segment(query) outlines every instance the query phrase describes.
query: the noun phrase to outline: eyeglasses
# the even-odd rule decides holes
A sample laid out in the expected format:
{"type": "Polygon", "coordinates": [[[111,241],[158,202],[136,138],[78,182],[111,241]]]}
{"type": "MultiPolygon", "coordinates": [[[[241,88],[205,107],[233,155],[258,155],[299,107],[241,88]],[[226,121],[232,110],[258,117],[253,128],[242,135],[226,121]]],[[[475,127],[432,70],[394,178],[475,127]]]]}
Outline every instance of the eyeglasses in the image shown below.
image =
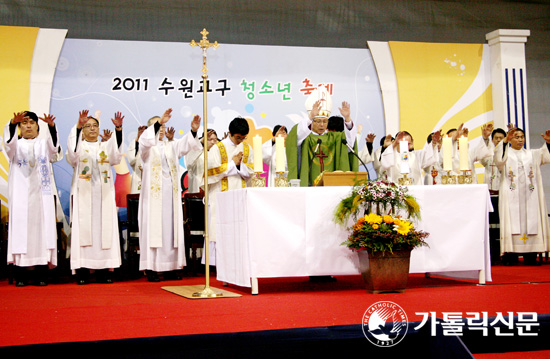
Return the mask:
{"type": "Polygon", "coordinates": [[[97,124],[87,124],[82,127],[88,129],[91,128],[99,128],[99,125],[97,124]]]}

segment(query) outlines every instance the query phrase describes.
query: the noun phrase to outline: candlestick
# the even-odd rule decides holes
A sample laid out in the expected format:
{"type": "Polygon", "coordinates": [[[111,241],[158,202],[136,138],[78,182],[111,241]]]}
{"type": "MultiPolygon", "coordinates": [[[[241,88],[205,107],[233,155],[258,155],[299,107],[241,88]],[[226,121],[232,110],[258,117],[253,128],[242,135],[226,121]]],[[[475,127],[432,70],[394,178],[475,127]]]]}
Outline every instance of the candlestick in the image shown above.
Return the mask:
{"type": "Polygon", "coordinates": [[[404,174],[410,173],[409,158],[408,141],[403,140],[399,142],[400,148],[401,163],[400,165],[401,173],[404,174]]]}
{"type": "Polygon", "coordinates": [[[276,172],[284,172],[285,170],[285,163],[286,159],[284,145],[284,138],[280,135],[278,136],[277,136],[275,141],[276,153],[276,172]]]}
{"type": "Polygon", "coordinates": [[[447,136],[444,136],[442,140],[443,162],[443,170],[446,171],[452,171],[452,154],[453,150],[452,145],[452,138],[447,136]]]}
{"type": "Polygon", "coordinates": [[[254,171],[257,172],[263,172],[263,168],[262,147],[262,138],[258,135],[257,135],[253,137],[254,167],[254,171]]]}
{"type": "Polygon", "coordinates": [[[459,139],[459,150],[460,170],[463,171],[470,170],[469,161],[469,153],[468,138],[463,136],[462,135],[459,139]]]}

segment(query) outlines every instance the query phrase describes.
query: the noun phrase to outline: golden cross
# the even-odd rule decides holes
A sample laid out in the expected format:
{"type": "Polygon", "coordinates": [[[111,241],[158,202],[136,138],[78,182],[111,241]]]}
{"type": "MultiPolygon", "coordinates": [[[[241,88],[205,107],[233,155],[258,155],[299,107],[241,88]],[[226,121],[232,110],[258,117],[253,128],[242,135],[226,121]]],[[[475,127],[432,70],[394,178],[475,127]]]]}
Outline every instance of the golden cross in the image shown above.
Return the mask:
{"type": "Polygon", "coordinates": [[[213,47],[214,47],[215,50],[219,45],[216,40],[214,43],[210,43],[206,36],[210,33],[205,29],[204,29],[199,33],[202,35],[202,39],[197,43],[193,39],[190,44],[194,49],[195,46],[199,46],[203,51],[203,66],[202,70],[201,70],[203,74],[202,76],[205,80],[207,78],[207,74],[208,70],[206,66],[206,52],[208,48],[213,47]]]}
{"type": "Polygon", "coordinates": [[[522,235],[524,236],[519,239],[522,240],[524,244],[525,244],[525,243],[528,239],[527,235],[525,234],[522,235]]]}

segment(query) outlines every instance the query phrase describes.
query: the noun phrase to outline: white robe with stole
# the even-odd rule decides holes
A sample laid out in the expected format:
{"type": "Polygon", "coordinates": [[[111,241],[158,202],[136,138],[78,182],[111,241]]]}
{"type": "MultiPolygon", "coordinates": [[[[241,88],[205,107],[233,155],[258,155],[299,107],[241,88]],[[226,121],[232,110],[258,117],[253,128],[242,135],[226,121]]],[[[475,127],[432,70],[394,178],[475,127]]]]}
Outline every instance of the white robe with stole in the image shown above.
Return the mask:
{"type": "Polygon", "coordinates": [[[76,125],[71,131],[68,140],[66,158],[74,170],[71,191],[71,256],[70,261],[73,272],[78,268],[99,269],[110,269],[119,267],[121,263],[121,254],[118,221],[118,215],[115,198],[114,175],[111,166],[119,164],[122,158],[122,144],[118,147],[115,132],[107,142],[89,142],[77,137],[76,125]]]}
{"type": "Polygon", "coordinates": [[[59,140],[55,147],[49,133],[47,138],[24,139],[18,138],[17,132],[11,138],[9,121],[4,130],[6,155],[9,161],[8,195],[9,217],[8,235],[7,262],[23,267],[43,265],[57,266],[57,247],[56,214],[54,196],[56,194],[50,162],[56,157],[59,149],[59,140]]]}
{"type": "Polygon", "coordinates": [[[504,149],[502,141],[496,147],[494,162],[501,172],[501,180],[499,194],[500,233],[501,253],[511,252],[520,253],[544,252],[549,250],[550,234],[550,228],[540,168],[541,165],[550,163],[550,154],[545,143],[542,148],[533,150],[515,150],[510,147],[504,149]]]}
{"type": "MultiPolygon", "coordinates": [[[[423,150],[411,151],[408,154],[409,170],[408,177],[413,179],[413,185],[422,185],[424,181],[423,171],[439,161],[439,157],[438,152],[434,150],[432,144],[427,143],[423,150]]],[[[380,173],[386,172],[387,180],[398,183],[399,178],[403,177],[401,170],[401,155],[398,151],[394,151],[393,146],[388,146],[381,155],[380,168],[380,173]]]]}
{"type": "Polygon", "coordinates": [[[141,135],[139,141],[139,150],[143,166],[142,183],[138,214],[139,229],[140,259],[139,269],[162,272],[180,269],[186,265],[180,178],[178,171],[179,159],[192,150],[197,150],[202,147],[199,141],[190,133],[179,139],[172,141],[160,141],[155,130],[155,126],[149,126],[141,135]]]}

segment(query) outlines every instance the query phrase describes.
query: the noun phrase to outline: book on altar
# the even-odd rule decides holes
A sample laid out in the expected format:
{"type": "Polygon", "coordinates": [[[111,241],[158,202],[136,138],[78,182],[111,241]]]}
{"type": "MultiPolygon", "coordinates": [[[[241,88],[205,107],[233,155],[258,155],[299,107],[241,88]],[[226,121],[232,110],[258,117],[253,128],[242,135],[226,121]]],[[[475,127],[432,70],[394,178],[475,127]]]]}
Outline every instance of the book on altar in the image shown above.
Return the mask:
{"type": "Polygon", "coordinates": [[[368,172],[338,171],[333,172],[323,172],[314,183],[314,186],[353,186],[357,181],[362,180],[368,179],[368,172]]]}

